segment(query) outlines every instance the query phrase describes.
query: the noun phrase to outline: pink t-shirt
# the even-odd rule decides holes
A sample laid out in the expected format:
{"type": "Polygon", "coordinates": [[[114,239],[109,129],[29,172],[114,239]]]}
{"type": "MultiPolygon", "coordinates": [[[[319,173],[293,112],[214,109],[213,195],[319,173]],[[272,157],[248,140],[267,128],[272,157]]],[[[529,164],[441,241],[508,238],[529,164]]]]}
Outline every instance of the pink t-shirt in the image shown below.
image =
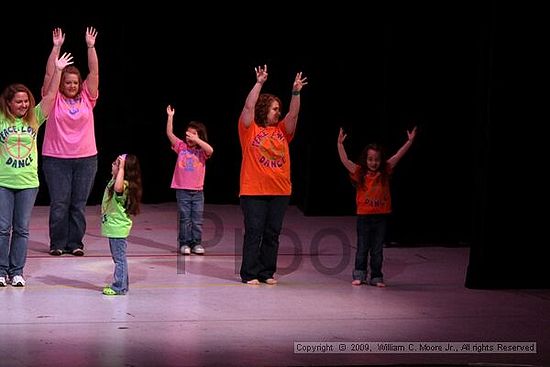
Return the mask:
{"type": "Polygon", "coordinates": [[[62,93],[57,92],[54,106],[47,119],[43,144],[42,149],[42,155],[47,156],[61,158],[78,158],[89,157],[97,154],[95,138],[93,109],[98,97],[92,98],[88,90],[86,81],[84,82],[80,96],[74,99],[65,97],[62,93]]]}
{"type": "Polygon", "coordinates": [[[172,148],[178,154],[178,158],[175,167],[171,185],[171,188],[175,189],[198,190],[203,190],[205,174],[205,164],[207,157],[205,152],[199,147],[189,147],[183,140],[179,140],[172,148]]]}

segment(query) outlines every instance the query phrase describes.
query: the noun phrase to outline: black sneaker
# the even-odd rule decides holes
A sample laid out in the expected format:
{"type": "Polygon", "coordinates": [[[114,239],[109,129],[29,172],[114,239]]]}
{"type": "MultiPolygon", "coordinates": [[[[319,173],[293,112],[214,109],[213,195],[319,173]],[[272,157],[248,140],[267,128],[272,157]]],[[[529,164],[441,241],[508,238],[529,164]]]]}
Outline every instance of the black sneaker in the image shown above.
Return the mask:
{"type": "Polygon", "coordinates": [[[49,252],[50,255],[55,256],[61,256],[63,253],[64,252],[60,249],[51,249],[49,252]]]}
{"type": "Polygon", "coordinates": [[[83,256],[84,254],[84,250],[80,248],[79,248],[72,250],[72,255],[77,256],[83,256]]]}

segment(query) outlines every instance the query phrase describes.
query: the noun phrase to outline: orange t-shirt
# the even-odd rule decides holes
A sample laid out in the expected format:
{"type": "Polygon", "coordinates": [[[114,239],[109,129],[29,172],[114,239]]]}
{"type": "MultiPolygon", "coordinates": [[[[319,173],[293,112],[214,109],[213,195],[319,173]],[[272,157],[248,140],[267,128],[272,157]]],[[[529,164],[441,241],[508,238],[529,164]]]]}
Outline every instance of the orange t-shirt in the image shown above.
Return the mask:
{"type": "Polygon", "coordinates": [[[356,171],[352,176],[353,180],[357,183],[356,196],[357,215],[374,214],[387,214],[391,212],[391,200],[389,180],[389,173],[384,174],[379,172],[373,174],[369,173],[366,175],[364,185],[360,186],[357,175],[358,174],[359,166],[356,171]]]}
{"type": "Polygon", "coordinates": [[[260,127],[253,121],[247,129],[243,122],[239,121],[238,129],[240,142],[242,151],[242,158],[240,178],[240,195],[291,195],[289,143],[293,139],[293,134],[287,134],[283,120],[275,126],[260,127]]]}

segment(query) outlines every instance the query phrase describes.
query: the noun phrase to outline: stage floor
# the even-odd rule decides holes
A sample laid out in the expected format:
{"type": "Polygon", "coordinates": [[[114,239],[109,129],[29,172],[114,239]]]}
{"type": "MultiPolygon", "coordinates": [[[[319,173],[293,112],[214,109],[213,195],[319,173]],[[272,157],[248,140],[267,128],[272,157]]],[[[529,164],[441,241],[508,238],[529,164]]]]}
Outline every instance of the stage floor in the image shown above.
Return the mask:
{"type": "Polygon", "coordinates": [[[550,366],[550,290],[471,290],[464,287],[469,248],[425,247],[385,248],[384,273],[388,288],[350,285],[355,252],[355,217],[304,217],[296,207],[290,207],[286,215],[279,256],[278,285],[242,285],[238,274],[242,239],[242,215],[239,207],[230,205],[206,205],[204,232],[206,254],[182,257],[177,251],[176,203],[144,205],[142,214],[135,219],[128,246],[131,291],[125,296],[103,296],[100,289],[112,279],[113,265],[107,240],[100,235],[98,206],[87,207],[88,225],[84,257],[48,255],[48,207],[34,207],[25,277],[28,282],[26,288],[0,287],[1,327],[0,366],[254,366],[453,365],[550,366]],[[536,346],[536,353],[506,353],[479,349],[504,343],[531,342],[536,346]],[[462,353],[439,352],[423,353],[419,342],[435,343],[436,347],[460,343],[472,347],[462,353]],[[347,353],[298,353],[306,341],[322,347],[346,345],[347,353]],[[377,348],[380,343],[387,349],[365,352],[364,347],[377,348]],[[417,353],[399,349],[411,345],[417,353]],[[361,343],[355,353],[349,353],[356,343],[361,343]]]}

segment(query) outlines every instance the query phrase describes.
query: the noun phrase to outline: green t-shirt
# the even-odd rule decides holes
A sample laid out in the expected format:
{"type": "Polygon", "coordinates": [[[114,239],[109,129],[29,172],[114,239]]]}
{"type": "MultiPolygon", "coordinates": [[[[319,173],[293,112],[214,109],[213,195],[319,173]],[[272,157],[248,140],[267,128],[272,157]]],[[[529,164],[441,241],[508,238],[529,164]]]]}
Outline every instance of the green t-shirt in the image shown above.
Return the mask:
{"type": "Polygon", "coordinates": [[[125,238],[129,235],[132,225],[132,219],[126,212],[125,206],[127,195],[128,182],[125,179],[123,193],[117,194],[115,191],[109,200],[109,190],[114,184],[114,179],[111,179],[107,185],[104,192],[101,209],[101,231],[103,236],[111,238],[125,238]]]}
{"type": "MultiPolygon", "coordinates": [[[[38,169],[38,158],[36,140],[38,131],[33,129],[29,126],[20,118],[11,121],[0,113],[0,186],[12,189],[22,189],[35,188],[39,186],[38,169]]],[[[39,103],[34,109],[37,120],[39,126],[43,124],[46,119],[39,103]]]]}

